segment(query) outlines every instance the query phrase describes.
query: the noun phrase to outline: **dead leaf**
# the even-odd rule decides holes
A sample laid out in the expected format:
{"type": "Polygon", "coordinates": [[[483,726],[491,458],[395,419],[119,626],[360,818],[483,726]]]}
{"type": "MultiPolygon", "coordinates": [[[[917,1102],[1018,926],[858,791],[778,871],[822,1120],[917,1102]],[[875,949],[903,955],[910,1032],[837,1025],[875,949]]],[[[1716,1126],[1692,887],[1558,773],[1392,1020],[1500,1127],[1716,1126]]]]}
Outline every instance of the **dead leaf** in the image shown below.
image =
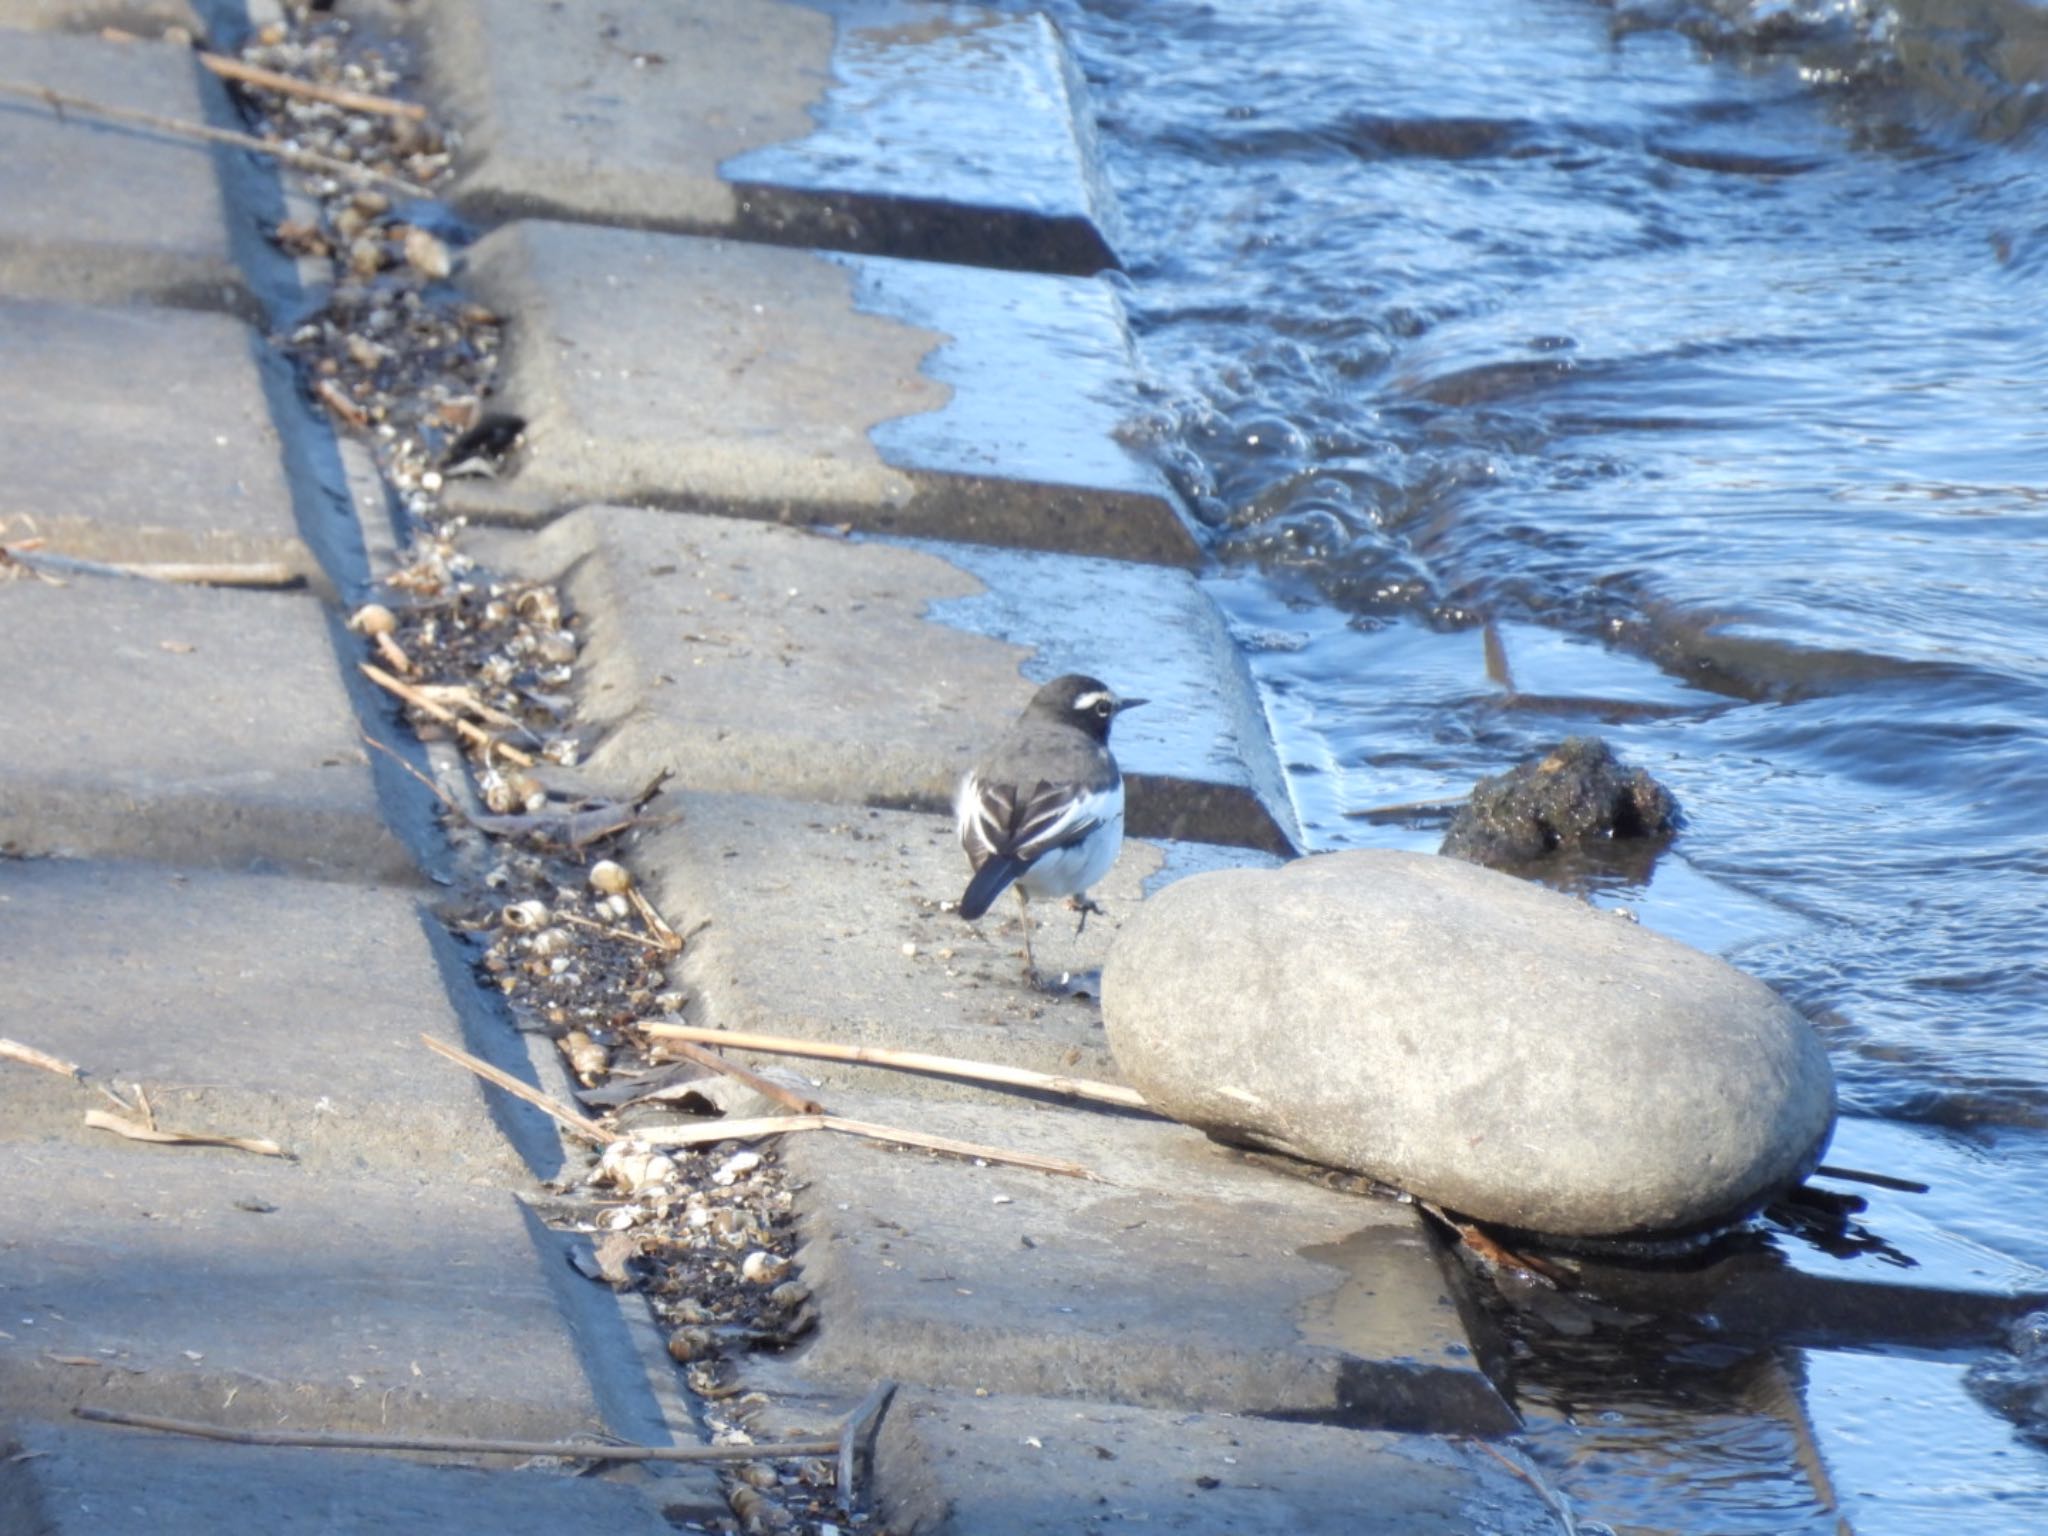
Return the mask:
{"type": "Polygon", "coordinates": [[[640,1246],[636,1237],[629,1232],[609,1232],[597,1238],[590,1252],[577,1247],[570,1252],[571,1263],[585,1278],[623,1288],[633,1285],[634,1281],[629,1268],[630,1262],[640,1254],[640,1246]]]}
{"type": "Polygon", "coordinates": [[[268,1139],[173,1131],[158,1129],[100,1110],[88,1110],[85,1115],[85,1124],[90,1128],[107,1130],[132,1140],[163,1144],[217,1146],[273,1157],[288,1157],[292,1154],[268,1139]]]}
{"type": "Polygon", "coordinates": [[[639,1255],[640,1249],[638,1239],[628,1232],[611,1232],[599,1238],[595,1245],[595,1254],[600,1272],[609,1283],[621,1287],[633,1284],[629,1267],[631,1260],[639,1255]]]}

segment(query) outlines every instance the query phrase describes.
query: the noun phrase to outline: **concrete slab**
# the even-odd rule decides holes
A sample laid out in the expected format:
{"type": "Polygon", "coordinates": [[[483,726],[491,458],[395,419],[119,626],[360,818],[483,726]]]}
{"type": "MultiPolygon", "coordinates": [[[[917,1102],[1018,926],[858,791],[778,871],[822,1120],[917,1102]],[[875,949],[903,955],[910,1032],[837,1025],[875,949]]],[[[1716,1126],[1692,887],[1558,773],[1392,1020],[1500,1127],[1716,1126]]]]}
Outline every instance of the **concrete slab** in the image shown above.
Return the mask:
{"type": "MultiPolygon", "coordinates": [[[[526,1170],[502,1134],[475,1078],[425,1053],[419,1033],[466,1043],[412,893],[326,882],[61,861],[29,861],[10,869],[0,890],[0,1033],[80,1063],[97,1082],[145,1083],[160,1123],[177,1129],[272,1138],[309,1167],[351,1173],[374,1168],[406,1185],[436,1179],[523,1181],[526,1170]]],[[[97,1150],[110,1145],[107,1133],[84,1128],[84,1110],[108,1107],[98,1092],[47,1073],[0,1067],[0,1140],[57,1138],[97,1150]]]]}
{"type": "Polygon", "coordinates": [[[958,780],[1013,721],[1036,684],[1068,671],[1094,672],[1149,705],[1119,719],[1114,745],[1127,779],[1128,829],[1136,836],[1225,843],[1291,853],[1287,796],[1247,674],[1222,622],[1191,575],[1171,568],[962,545],[854,543],[797,530],[701,515],[604,506],[575,512],[533,537],[501,532],[472,535],[467,546],[489,567],[564,583],[585,620],[578,722],[601,740],[585,762],[609,793],[628,797],[665,772],[683,787],[947,811],[958,780]]]}
{"type": "Polygon", "coordinates": [[[552,223],[519,223],[494,232],[471,251],[469,284],[509,320],[500,404],[527,423],[523,448],[502,479],[452,479],[443,494],[450,511],[488,520],[533,522],[589,501],[606,500],[1186,565],[1199,557],[1187,519],[1160,470],[1125,447],[1118,434],[1137,411],[1128,336],[1113,292],[1096,282],[552,223]]]}
{"type": "Polygon", "coordinates": [[[272,422],[256,360],[263,342],[245,323],[223,316],[136,307],[99,307],[0,300],[0,354],[11,361],[0,377],[0,543],[40,537],[45,552],[111,562],[278,562],[309,579],[318,568],[297,530],[279,435],[272,422]]]}
{"type": "Polygon", "coordinates": [[[940,1387],[1207,1411],[1253,1413],[1436,1433],[1501,1434],[1516,1428],[1517,1418],[1482,1369],[1433,1243],[1412,1205],[1344,1194],[1270,1170],[1175,1123],[979,1095],[979,1103],[915,1101],[833,1091],[825,1102],[848,1116],[1079,1161],[1106,1182],[1084,1181],[815,1135],[788,1140],[781,1155],[800,1186],[800,1269],[820,1308],[816,1338],[793,1363],[804,1377],[843,1387],[885,1376],[940,1387]]]}
{"type": "Polygon", "coordinates": [[[483,1466],[423,1465],[389,1456],[207,1444],[138,1432],[79,1425],[27,1425],[11,1436],[0,1425],[0,1522],[14,1508],[16,1536],[207,1536],[236,1527],[288,1536],[324,1536],[348,1531],[489,1531],[495,1536],[557,1536],[564,1530],[602,1530],[612,1536],[673,1536],[674,1529],[640,1488],[511,1465],[503,1457],[483,1466]]]}
{"type": "Polygon", "coordinates": [[[94,32],[111,27],[153,39],[168,30],[177,27],[193,38],[204,36],[204,24],[190,0],[0,0],[0,27],[30,30],[94,32]]]}
{"type": "Polygon", "coordinates": [[[425,19],[436,88],[463,132],[456,205],[476,220],[551,217],[968,264],[1087,274],[1115,265],[1113,202],[1099,174],[1084,88],[1057,30],[1044,17],[903,0],[825,0],[820,5],[758,0],[694,0],[617,15],[506,0],[457,0],[433,7],[425,19]]]}
{"type": "MultiPolygon", "coordinates": [[[[148,301],[202,309],[227,309],[257,320],[262,312],[237,261],[230,229],[231,213],[211,146],[142,129],[13,99],[0,104],[0,290],[12,295],[103,302],[148,301]]],[[[220,86],[194,64],[189,48],[170,42],[119,42],[42,32],[18,32],[5,41],[9,74],[18,80],[134,110],[190,121],[208,121],[227,110],[220,86]]]]}
{"type": "Polygon", "coordinates": [[[510,1194],[445,1178],[421,1185],[378,1176],[352,1180],[245,1153],[110,1143],[88,1150],[64,1142],[0,1144],[0,1394],[18,1418],[59,1418],[79,1403],[229,1424],[547,1438],[605,1429],[590,1376],[560,1308],[550,1271],[566,1268],[552,1235],[535,1229],[510,1194]]]}
{"type": "Polygon", "coordinates": [[[26,578],[0,584],[0,652],[11,664],[0,745],[0,848],[20,855],[111,856],[215,867],[267,867],[334,878],[410,880],[413,862],[385,826],[320,605],[308,596],[179,588],[138,580],[77,578],[60,588],[26,578]]]}
{"type": "Polygon", "coordinates": [[[1485,1532],[1492,1536],[1553,1536],[1571,1529],[1528,1469],[1480,1447],[1441,1439],[1022,1397],[902,1392],[883,1419],[875,1452],[887,1529],[910,1536],[1052,1536],[1113,1527],[1258,1536],[1411,1536],[1417,1533],[1485,1532]]]}
{"type": "MultiPolygon", "coordinates": [[[[1098,1077],[1115,1075],[1095,1005],[1088,999],[1057,999],[1025,987],[1012,901],[974,927],[938,907],[964,890],[968,870],[948,818],[743,796],[664,794],[656,807],[679,814],[679,825],[642,836],[631,857],[653,899],[678,931],[709,924],[691,939],[671,975],[689,994],[687,1021],[711,1027],[915,1049],[1098,1077]]],[[[1077,940],[1064,909],[1038,913],[1037,960],[1041,973],[1097,970],[1121,919],[1140,899],[1141,881],[1162,862],[1155,846],[1127,842],[1121,861],[1095,893],[1106,909],[1077,940]]],[[[958,1095],[958,1085],[811,1062],[804,1072],[831,1085],[881,1085],[936,1095],[958,1095]]]]}

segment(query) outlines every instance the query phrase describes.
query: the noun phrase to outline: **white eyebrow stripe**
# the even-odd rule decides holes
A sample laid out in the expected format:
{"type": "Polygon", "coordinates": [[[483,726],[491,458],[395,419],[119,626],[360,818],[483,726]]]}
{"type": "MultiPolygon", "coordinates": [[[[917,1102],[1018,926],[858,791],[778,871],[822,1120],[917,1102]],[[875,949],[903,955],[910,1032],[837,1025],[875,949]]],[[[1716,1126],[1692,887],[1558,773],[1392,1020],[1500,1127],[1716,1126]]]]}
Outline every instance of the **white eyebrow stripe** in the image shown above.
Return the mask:
{"type": "Polygon", "coordinates": [[[1113,705],[1117,702],[1114,694],[1106,691],[1091,691],[1077,697],[1074,706],[1077,710],[1089,711],[1104,703],[1113,705]]]}

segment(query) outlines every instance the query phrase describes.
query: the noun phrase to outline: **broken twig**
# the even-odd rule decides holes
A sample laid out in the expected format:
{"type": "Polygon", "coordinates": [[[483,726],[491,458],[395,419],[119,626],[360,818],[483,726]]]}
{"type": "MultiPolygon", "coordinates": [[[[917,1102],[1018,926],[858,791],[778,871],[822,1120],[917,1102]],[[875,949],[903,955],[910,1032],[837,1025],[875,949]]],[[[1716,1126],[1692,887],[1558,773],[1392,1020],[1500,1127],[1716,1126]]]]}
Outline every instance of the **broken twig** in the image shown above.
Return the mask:
{"type": "Polygon", "coordinates": [[[1841,1166],[1824,1164],[1815,1168],[1814,1175],[1841,1181],[1862,1183],[1903,1193],[1928,1194],[1932,1187],[1925,1182],[1841,1166]]]}
{"type": "Polygon", "coordinates": [[[311,392],[348,426],[355,430],[364,430],[369,426],[370,418],[367,412],[353,400],[333,380],[320,379],[313,384],[311,392]]]}
{"type": "Polygon", "coordinates": [[[796,1114],[820,1114],[825,1112],[823,1106],[703,1047],[679,1040],[670,1040],[667,1047],[699,1065],[732,1077],[796,1114]]]}
{"type": "Polygon", "coordinates": [[[692,1446],[658,1446],[587,1441],[542,1442],[434,1436],[380,1435],[323,1431],[246,1429],[83,1406],[72,1409],[76,1416],[90,1421],[146,1429],[235,1444],[326,1449],[407,1451],[454,1455],[496,1455],[597,1461],[696,1462],[773,1460],[835,1455],[840,1445],[840,1437],[769,1443],[692,1446]]]}
{"type": "Polygon", "coordinates": [[[783,1054],[928,1073],[1027,1089],[1133,1109],[1151,1110],[1142,1096],[1132,1089],[1106,1082],[1041,1073],[1032,1070],[951,1057],[874,1047],[852,1046],[770,1035],[716,1030],[666,1022],[643,1022],[639,1027],[652,1038],[724,1046],[770,1054],[783,1054]]]}
{"type": "Polygon", "coordinates": [[[461,815],[461,808],[447,791],[388,745],[359,727],[359,733],[366,744],[390,758],[402,769],[425,787],[450,811],[461,815]]]}
{"type": "Polygon", "coordinates": [[[637,886],[627,888],[625,896],[648,929],[651,936],[665,953],[676,953],[682,950],[684,941],[639,890],[637,886]]]}
{"type": "Polygon", "coordinates": [[[667,952],[666,946],[659,940],[642,933],[599,922],[574,913],[558,912],[553,915],[557,921],[613,938],[663,952],[667,952]]]}
{"type": "Polygon", "coordinates": [[[78,1065],[37,1049],[0,1036],[0,1058],[7,1058],[82,1082],[83,1070],[78,1065]]]}
{"type": "Polygon", "coordinates": [[[1346,819],[1369,820],[1393,819],[1419,815],[1447,815],[1455,813],[1470,798],[1462,795],[1451,799],[1441,800],[1424,800],[1385,804],[1346,810],[1342,814],[1346,819]]]}
{"type": "Polygon", "coordinates": [[[62,121],[65,109],[197,141],[221,144],[275,158],[299,167],[327,172],[356,182],[381,184],[411,197],[427,198],[433,193],[423,185],[273,139],[268,139],[149,112],[114,106],[40,85],[0,79],[0,94],[43,103],[62,121]]]}
{"type": "Polygon", "coordinates": [[[995,1164],[1002,1164],[1092,1181],[1100,1181],[1100,1176],[1078,1163],[1039,1154],[1016,1152],[915,1131],[852,1120],[829,1114],[802,1114],[708,1121],[700,1126],[651,1127],[634,1130],[632,1138],[652,1147],[705,1145],[725,1140],[748,1140],[791,1132],[823,1130],[923,1149],[995,1164]]]}
{"type": "Polygon", "coordinates": [[[320,101],[352,111],[419,121],[426,117],[427,111],[423,104],[326,85],[283,74],[230,57],[201,51],[197,56],[200,64],[217,76],[279,94],[320,101]]]}
{"type": "Polygon", "coordinates": [[[430,1049],[516,1097],[543,1111],[573,1132],[600,1146],[607,1145],[615,1138],[605,1132],[601,1126],[478,1057],[422,1032],[419,1039],[430,1049]]]}
{"type": "Polygon", "coordinates": [[[18,544],[0,551],[7,559],[42,574],[88,575],[147,579],[171,584],[261,588],[283,588],[303,585],[304,575],[287,563],[278,561],[216,562],[104,562],[52,553],[35,552],[18,544]]]}
{"type": "MultiPolygon", "coordinates": [[[[579,850],[625,829],[658,821],[658,817],[644,817],[623,802],[610,802],[579,810],[564,809],[520,814],[495,814],[472,811],[463,813],[471,826],[489,835],[509,837],[533,835],[549,838],[579,850]]],[[[650,946],[671,952],[658,938],[639,937],[650,946]]]]}
{"type": "Polygon", "coordinates": [[[535,762],[534,757],[508,744],[375,665],[363,661],[358,667],[372,682],[432,718],[448,726],[479,749],[487,759],[494,752],[520,766],[531,767],[535,762]]]}
{"type": "Polygon", "coordinates": [[[272,1157],[290,1157],[285,1149],[269,1139],[164,1130],[100,1110],[87,1110],[83,1119],[87,1127],[108,1130],[132,1140],[162,1144],[216,1146],[272,1157]]]}

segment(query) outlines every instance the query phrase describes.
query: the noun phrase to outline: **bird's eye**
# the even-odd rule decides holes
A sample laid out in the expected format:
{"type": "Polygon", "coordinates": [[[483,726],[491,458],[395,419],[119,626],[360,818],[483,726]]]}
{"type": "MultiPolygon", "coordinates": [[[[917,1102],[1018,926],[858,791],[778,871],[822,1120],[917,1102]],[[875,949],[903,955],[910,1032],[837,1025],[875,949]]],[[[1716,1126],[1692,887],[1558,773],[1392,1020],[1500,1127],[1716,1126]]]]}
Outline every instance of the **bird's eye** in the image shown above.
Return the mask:
{"type": "Polygon", "coordinates": [[[1107,719],[1113,712],[1113,705],[1108,701],[1099,701],[1095,708],[1095,714],[1107,719]]]}

